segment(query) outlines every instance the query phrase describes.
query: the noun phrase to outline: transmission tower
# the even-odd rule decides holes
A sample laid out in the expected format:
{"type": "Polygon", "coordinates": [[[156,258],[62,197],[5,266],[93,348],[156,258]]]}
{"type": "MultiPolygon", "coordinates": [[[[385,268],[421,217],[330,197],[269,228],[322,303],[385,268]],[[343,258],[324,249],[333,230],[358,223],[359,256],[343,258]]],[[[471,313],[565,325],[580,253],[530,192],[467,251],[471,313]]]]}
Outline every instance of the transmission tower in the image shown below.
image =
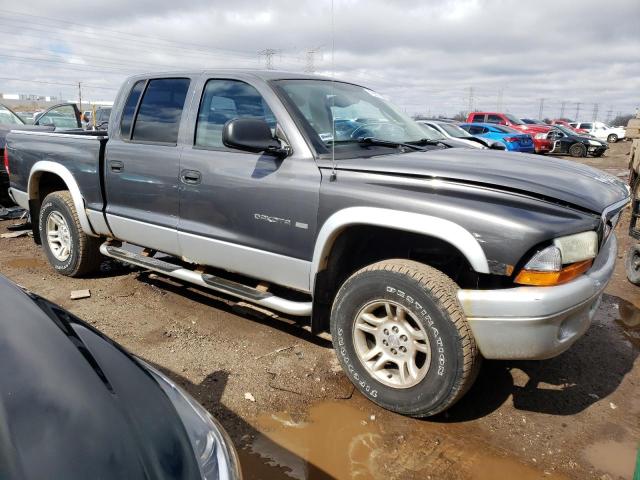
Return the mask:
{"type": "Polygon", "coordinates": [[[538,119],[542,119],[543,114],[544,102],[545,99],[543,98],[540,99],[539,108],[538,119]]]}
{"type": "Polygon", "coordinates": [[[564,118],[565,109],[566,103],[564,100],[561,104],[560,117],[558,118],[564,118]]]}
{"type": "Polygon", "coordinates": [[[265,60],[265,69],[270,70],[274,69],[273,65],[273,61],[274,57],[278,52],[279,51],[274,49],[268,48],[266,48],[258,52],[260,56],[263,56],[265,60]]]}
{"type": "Polygon", "coordinates": [[[598,116],[599,106],[599,104],[598,103],[594,103],[592,119],[592,121],[596,121],[598,116]]]}
{"type": "Polygon", "coordinates": [[[577,121],[579,120],[579,116],[580,110],[581,102],[577,102],[576,105],[575,121],[577,121]]]}
{"type": "Polygon", "coordinates": [[[468,92],[468,112],[472,112],[474,109],[474,105],[475,101],[474,96],[474,91],[473,87],[469,87],[468,92]]]}
{"type": "Polygon", "coordinates": [[[314,73],[316,69],[315,64],[316,55],[320,55],[321,60],[322,58],[322,50],[323,46],[319,46],[314,48],[308,49],[306,52],[306,59],[305,72],[310,73],[314,73]]]}
{"type": "Polygon", "coordinates": [[[498,91],[497,98],[496,109],[499,113],[502,109],[503,101],[503,88],[499,88],[498,91]]]}

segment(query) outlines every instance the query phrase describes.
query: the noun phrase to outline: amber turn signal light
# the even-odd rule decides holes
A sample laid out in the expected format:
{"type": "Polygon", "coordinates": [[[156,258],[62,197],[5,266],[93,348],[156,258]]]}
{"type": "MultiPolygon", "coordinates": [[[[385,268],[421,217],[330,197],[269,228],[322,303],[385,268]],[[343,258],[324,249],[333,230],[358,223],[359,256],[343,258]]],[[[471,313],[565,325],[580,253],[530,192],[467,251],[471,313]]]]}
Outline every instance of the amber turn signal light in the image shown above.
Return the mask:
{"type": "Polygon", "coordinates": [[[513,281],[517,284],[539,286],[549,286],[563,284],[577,277],[587,271],[593,263],[593,259],[589,259],[571,264],[563,268],[559,271],[545,271],[521,270],[513,281]]]}

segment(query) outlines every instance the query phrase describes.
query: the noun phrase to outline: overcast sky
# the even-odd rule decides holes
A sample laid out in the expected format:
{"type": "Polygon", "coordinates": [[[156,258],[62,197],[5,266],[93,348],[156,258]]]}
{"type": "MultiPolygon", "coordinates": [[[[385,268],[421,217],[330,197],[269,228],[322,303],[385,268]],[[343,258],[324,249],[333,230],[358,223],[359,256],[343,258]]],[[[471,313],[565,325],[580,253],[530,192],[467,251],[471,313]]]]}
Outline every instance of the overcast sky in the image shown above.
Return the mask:
{"type": "Polygon", "coordinates": [[[574,117],[580,101],[580,120],[591,120],[596,103],[601,121],[620,112],[631,114],[640,103],[640,0],[525,1],[427,0],[334,0],[334,38],[332,38],[331,0],[192,1],[158,0],[92,2],[2,1],[0,5],[0,93],[34,93],[76,98],[78,89],[68,85],[82,80],[84,99],[112,100],[122,79],[129,74],[155,70],[228,67],[266,68],[265,56],[258,53],[271,48],[273,68],[301,72],[309,67],[308,50],[316,50],[312,63],[318,74],[331,74],[333,49],[335,77],[364,84],[384,95],[411,114],[452,114],[469,109],[471,87],[473,108],[509,111],[523,117],[537,117],[544,98],[543,117],[558,117],[565,101],[565,116],[574,117]]]}

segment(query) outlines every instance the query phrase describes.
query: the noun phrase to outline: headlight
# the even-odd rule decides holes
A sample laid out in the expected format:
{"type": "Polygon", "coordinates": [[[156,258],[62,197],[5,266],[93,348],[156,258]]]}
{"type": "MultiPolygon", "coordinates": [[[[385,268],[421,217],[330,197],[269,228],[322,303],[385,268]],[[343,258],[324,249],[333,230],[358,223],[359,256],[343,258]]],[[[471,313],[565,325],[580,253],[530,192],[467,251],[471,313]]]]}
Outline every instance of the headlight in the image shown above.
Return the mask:
{"type": "Polygon", "coordinates": [[[598,142],[593,140],[589,140],[589,144],[593,146],[601,146],[601,143],[598,142]]]}
{"type": "Polygon", "coordinates": [[[515,278],[515,283],[529,285],[547,286],[565,283],[575,278],[588,270],[597,254],[598,244],[598,236],[594,230],[577,234],[556,238],[551,245],[535,253],[515,278]]]}
{"type": "Polygon", "coordinates": [[[170,400],[175,408],[186,430],[200,468],[202,479],[209,480],[236,480],[242,478],[237,453],[230,438],[224,429],[212,415],[208,412],[193,398],[170,379],[157,370],[138,358],[141,365],[151,373],[170,400]]]}
{"type": "Polygon", "coordinates": [[[536,134],[535,135],[535,139],[547,139],[547,133],[538,133],[536,134]]]}

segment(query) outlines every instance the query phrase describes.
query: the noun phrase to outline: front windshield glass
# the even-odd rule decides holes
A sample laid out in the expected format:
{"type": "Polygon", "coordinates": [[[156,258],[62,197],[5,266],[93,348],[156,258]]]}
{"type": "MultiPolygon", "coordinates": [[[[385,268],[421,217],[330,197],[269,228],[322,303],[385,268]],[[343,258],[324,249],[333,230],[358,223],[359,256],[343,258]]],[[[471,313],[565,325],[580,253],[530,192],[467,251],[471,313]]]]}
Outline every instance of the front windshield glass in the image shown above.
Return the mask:
{"type": "Polygon", "coordinates": [[[467,138],[472,136],[468,132],[456,125],[452,124],[441,123],[439,124],[442,129],[450,135],[455,138],[467,138]]]}
{"type": "Polygon", "coordinates": [[[573,136],[575,135],[575,131],[574,131],[570,129],[565,126],[556,124],[556,125],[552,126],[556,129],[559,130],[564,133],[568,135],[573,136]]]}
{"type": "Polygon", "coordinates": [[[359,139],[371,137],[388,142],[406,143],[417,142],[435,135],[442,138],[440,134],[434,130],[428,131],[400,111],[380,95],[366,88],[350,84],[320,80],[281,80],[276,82],[291,102],[299,111],[314,132],[326,146],[357,143],[359,139]],[[331,124],[335,121],[335,127],[331,124]]]}
{"type": "Polygon", "coordinates": [[[506,133],[513,133],[520,134],[523,133],[519,131],[508,126],[500,125],[492,125],[493,128],[501,132],[506,133]]]}
{"type": "Polygon", "coordinates": [[[26,123],[19,117],[10,110],[4,106],[0,105],[0,124],[22,125],[26,123]]]}
{"type": "Polygon", "coordinates": [[[513,115],[511,114],[505,114],[505,116],[511,123],[517,125],[521,125],[525,123],[513,115]]]}

